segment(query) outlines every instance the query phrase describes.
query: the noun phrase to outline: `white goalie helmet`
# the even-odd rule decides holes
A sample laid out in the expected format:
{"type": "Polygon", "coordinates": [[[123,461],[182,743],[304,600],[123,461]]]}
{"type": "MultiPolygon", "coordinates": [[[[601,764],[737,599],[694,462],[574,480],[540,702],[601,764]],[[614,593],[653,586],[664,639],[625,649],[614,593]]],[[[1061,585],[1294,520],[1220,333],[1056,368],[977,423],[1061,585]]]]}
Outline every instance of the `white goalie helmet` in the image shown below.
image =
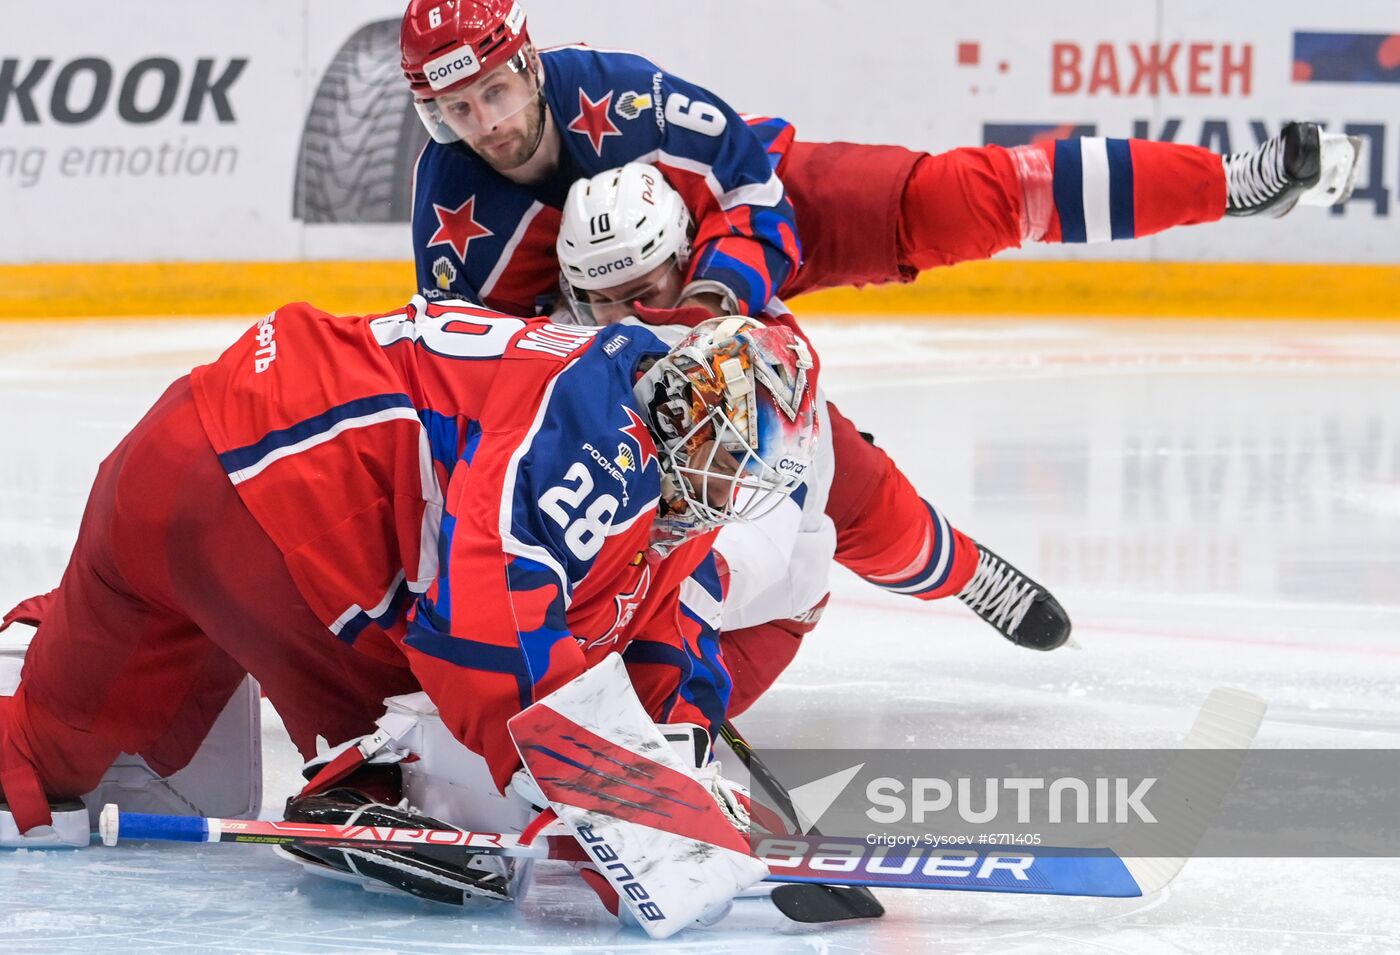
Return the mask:
{"type": "Polygon", "coordinates": [[[699,324],[646,372],[635,390],[649,417],[662,469],[662,526],[683,535],[733,521],[756,519],[776,507],[805,480],[815,458],[818,434],[813,357],[806,343],[785,326],[765,326],[745,317],[724,317],[699,324]]]}
{"type": "Polygon", "coordinates": [[[556,248],[561,270],[561,288],[576,316],[585,324],[599,324],[590,304],[590,292],[619,287],[648,275],[664,264],[683,271],[689,261],[691,218],[683,200],[654,165],[634,162],[573,183],[566,200],[556,248]]]}

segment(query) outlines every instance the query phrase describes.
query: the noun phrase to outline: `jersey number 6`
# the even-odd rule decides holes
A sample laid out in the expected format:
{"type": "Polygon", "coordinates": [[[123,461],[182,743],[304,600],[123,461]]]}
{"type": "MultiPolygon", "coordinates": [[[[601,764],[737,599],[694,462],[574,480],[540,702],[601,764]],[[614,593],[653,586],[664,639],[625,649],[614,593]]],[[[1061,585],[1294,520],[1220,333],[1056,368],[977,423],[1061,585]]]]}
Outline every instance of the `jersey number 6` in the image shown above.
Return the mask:
{"type": "Polygon", "coordinates": [[[687,96],[679,92],[672,92],[667,96],[664,113],[666,120],[674,125],[704,135],[714,137],[720,135],[726,127],[727,119],[724,113],[712,104],[697,100],[693,101],[687,96]]]}
{"type": "Polygon", "coordinates": [[[565,530],[564,540],[572,554],[580,560],[590,560],[598,554],[606,540],[608,527],[620,503],[613,495],[603,494],[592,500],[580,515],[578,510],[594,488],[594,480],[588,468],[581,462],[575,462],[564,475],[564,484],[549,488],[540,498],[539,505],[541,510],[565,530]]]}

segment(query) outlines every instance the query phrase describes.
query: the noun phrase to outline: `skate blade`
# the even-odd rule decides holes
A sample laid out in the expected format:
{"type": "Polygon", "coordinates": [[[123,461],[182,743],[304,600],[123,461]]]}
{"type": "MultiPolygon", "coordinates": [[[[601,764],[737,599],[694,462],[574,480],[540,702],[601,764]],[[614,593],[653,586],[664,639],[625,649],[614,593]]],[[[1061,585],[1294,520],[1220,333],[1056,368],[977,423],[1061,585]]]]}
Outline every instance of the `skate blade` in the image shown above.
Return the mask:
{"type": "Polygon", "coordinates": [[[1301,194],[1296,204],[1307,206],[1332,206],[1346,201],[1353,192],[1359,161],[1361,142],[1360,137],[1337,134],[1322,133],[1320,139],[1322,173],[1317,184],[1301,194]]]}

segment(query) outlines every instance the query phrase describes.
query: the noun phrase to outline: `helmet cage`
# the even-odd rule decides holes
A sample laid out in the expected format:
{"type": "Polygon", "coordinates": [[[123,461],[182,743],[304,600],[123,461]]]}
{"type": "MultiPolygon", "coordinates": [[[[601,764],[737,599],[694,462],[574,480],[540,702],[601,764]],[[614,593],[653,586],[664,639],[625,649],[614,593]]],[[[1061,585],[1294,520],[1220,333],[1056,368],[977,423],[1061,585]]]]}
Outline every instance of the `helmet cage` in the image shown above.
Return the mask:
{"type": "Polygon", "coordinates": [[[723,407],[716,406],[662,453],[663,466],[675,476],[675,492],[686,509],[701,525],[712,526],[730,522],[756,520],[777,507],[801,481],[797,475],[779,471],[764,461],[754,442],[733,423],[723,407]]]}
{"type": "Polygon", "coordinates": [[[778,506],[802,481],[811,455],[815,417],[806,374],[812,363],[804,341],[794,340],[792,367],[782,374],[772,366],[760,343],[747,336],[721,343],[720,350],[708,352],[697,344],[679,346],[666,356],[651,410],[664,480],[663,492],[672,522],[701,527],[758,519],[778,506]],[[761,387],[769,400],[760,399],[761,387]]]}

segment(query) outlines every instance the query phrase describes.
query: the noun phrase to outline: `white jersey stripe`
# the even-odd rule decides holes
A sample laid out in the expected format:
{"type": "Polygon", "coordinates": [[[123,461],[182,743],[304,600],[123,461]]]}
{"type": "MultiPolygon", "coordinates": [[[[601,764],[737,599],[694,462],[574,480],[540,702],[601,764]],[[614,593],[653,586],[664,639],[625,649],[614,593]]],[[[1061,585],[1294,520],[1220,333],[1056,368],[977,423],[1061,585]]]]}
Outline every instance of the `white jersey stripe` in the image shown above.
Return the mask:
{"type": "Polygon", "coordinates": [[[536,201],[532,203],[503,249],[495,265],[480,289],[478,293],[483,300],[492,293],[496,284],[506,269],[533,220],[544,208],[542,203],[536,201]]]}
{"type": "Polygon", "coordinates": [[[1112,240],[1112,227],[1110,197],[1110,175],[1106,140],[1101,137],[1082,137],[1080,142],[1082,174],[1081,181],[1086,242],[1100,242],[1112,240]]]}
{"type": "Polygon", "coordinates": [[[419,443],[420,476],[424,506],[420,537],[420,547],[416,578],[409,582],[409,589],[416,593],[424,592],[437,576],[439,565],[439,543],[444,504],[432,458],[431,447],[426,429],[421,429],[419,443]]]}
{"type": "Polygon", "coordinates": [[[362,613],[373,619],[383,615],[388,609],[401,584],[405,578],[405,573],[401,570],[397,574],[386,592],[377,604],[368,611],[364,611],[358,604],[352,605],[339,616],[329,627],[332,633],[339,635],[345,626],[362,613]]]}
{"type": "Polygon", "coordinates": [[[691,577],[687,577],[682,583],[679,592],[680,603],[713,628],[720,629],[722,604],[699,583],[691,577]]]}
{"type": "Polygon", "coordinates": [[[776,175],[772,175],[765,183],[750,184],[738,187],[719,197],[721,207],[727,211],[741,205],[750,205],[766,207],[776,207],[784,197],[783,185],[776,175]]]}
{"type": "Polygon", "coordinates": [[[381,410],[367,415],[341,420],[326,430],[290,445],[274,449],[257,461],[249,466],[230,473],[230,480],[235,486],[256,476],[276,461],[292,456],[333,440],[341,434],[352,429],[367,427],[393,420],[410,420],[421,425],[416,409],[399,407],[381,410]]]}
{"type": "Polygon", "coordinates": [[[712,166],[691,158],[673,155],[662,150],[652,150],[634,161],[668,166],[688,172],[703,178],[708,188],[722,209],[727,211],[741,205],[752,205],[775,208],[784,196],[784,187],[775,172],[763,183],[747,184],[726,192],[714,176],[712,166]]]}
{"type": "Polygon", "coordinates": [[[946,518],[935,508],[930,507],[935,519],[934,523],[935,547],[938,553],[938,558],[928,573],[909,583],[898,586],[883,588],[892,592],[911,594],[926,589],[943,575],[951,559],[954,545],[946,518]]]}

